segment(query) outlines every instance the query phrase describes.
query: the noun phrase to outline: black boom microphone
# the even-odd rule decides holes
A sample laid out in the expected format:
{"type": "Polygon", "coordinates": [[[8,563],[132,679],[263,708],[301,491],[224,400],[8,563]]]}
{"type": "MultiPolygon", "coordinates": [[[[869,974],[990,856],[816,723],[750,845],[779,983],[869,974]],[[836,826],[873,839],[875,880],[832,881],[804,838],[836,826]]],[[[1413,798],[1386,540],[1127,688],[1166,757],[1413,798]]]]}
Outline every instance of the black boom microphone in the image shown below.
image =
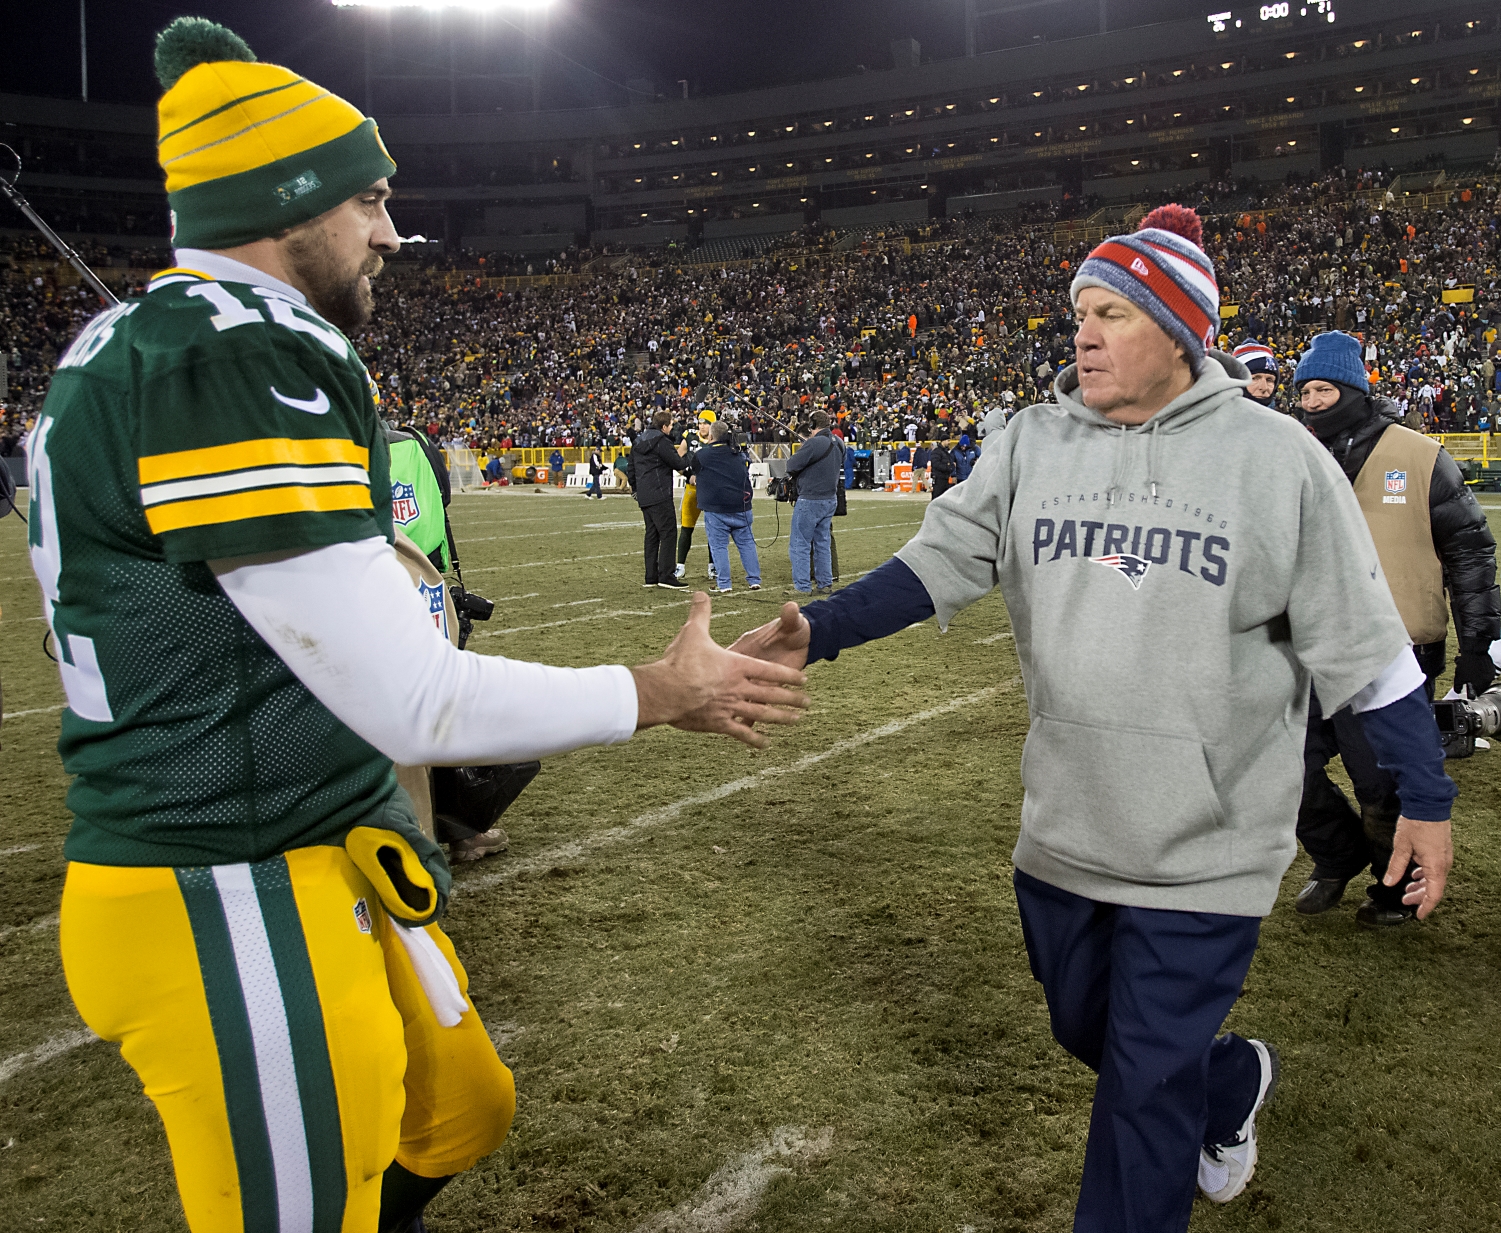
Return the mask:
{"type": "Polygon", "coordinates": [[[74,250],[42,219],[15,186],[21,172],[22,162],[20,156],[8,145],[0,143],[0,149],[14,160],[15,168],[8,178],[0,173],[0,193],[10,200],[77,271],[98,295],[106,307],[117,305],[120,301],[74,250]]]}

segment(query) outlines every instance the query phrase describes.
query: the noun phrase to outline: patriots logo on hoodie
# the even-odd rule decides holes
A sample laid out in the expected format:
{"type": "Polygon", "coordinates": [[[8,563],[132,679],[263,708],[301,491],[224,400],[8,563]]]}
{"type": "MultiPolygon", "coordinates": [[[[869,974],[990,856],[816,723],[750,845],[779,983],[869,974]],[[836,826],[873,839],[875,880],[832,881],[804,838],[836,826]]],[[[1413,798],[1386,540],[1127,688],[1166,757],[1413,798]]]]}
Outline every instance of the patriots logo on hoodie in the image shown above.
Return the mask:
{"type": "Polygon", "coordinates": [[[1131,554],[1112,554],[1090,559],[1094,562],[1115,569],[1122,573],[1131,584],[1134,589],[1138,589],[1151,564],[1149,560],[1131,554]]]}

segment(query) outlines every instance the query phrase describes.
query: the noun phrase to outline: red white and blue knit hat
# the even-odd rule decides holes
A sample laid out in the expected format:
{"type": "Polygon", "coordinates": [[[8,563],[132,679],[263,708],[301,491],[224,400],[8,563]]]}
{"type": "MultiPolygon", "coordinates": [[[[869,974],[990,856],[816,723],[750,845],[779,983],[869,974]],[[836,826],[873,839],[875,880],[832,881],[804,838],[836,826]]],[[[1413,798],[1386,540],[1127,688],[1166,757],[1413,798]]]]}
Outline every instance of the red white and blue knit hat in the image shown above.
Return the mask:
{"type": "Polygon", "coordinates": [[[1149,315],[1169,336],[1184,345],[1195,373],[1219,331],[1219,294],[1214,266],[1202,248],[1202,225],[1196,212],[1172,203],[1150,211],[1134,234],[1109,237],[1087,255],[1071,285],[1070,294],[1075,307],[1081,290],[1094,285],[1123,296],[1149,315]]]}
{"type": "Polygon", "coordinates": [[[1279,370],[1274,353],[1271,348],[1254,339],[1248,339],[1234,349],[1234,358],[1241,361],[1252,374],[1261,373],[1277,374],[1279,370]]]}

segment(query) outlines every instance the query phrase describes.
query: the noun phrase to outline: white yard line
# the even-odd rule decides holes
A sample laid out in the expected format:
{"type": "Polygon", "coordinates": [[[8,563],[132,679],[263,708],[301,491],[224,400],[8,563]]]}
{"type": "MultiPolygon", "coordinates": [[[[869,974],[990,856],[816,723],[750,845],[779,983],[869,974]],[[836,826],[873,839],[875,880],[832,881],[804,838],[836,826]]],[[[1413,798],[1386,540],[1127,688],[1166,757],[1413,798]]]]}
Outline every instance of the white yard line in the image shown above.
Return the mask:
{"type": "Polygon", "coordinates": [[[513,880],[519,876],[543,872],[560,864],[580,861],[595,851],[633,839],[641,832],[677,818],[684,811],[715,802],[782,777],[794,775],[820,763],[944,715],[987,701],[1012,689],[1021,680],[1017,677],[921,712],[884,723],[837,743],[818,753],[809,754],[785,765],[770,767],[639,815],[623,825],[548,848],[533,856],[509,862],[503,870],[454,882],[454,895],[473,893],[513,880]]]}
{"type": "Polygon", "coordinates": [[[31,843],[12,847],[4,849],[0,849],[0,858],[8,857],[22,854],[36,850],[42,846],[40,843],[31,843]]]}
{"type": "Polygon", "coordinates": [[[640,549],[625,552],[576,557],[545,561],[537,561],[517,564],[475,568],[467,571],[471,575],[486,572],[497,572],[514,569],[561,566],[578,562],[625,557],[641,557],[640,549]]]}
{"type": "Polygon", "coordinates": [[[52,706],[5,713],[0,717],[0,721],[8,721],[34,715],[51,713],[65,709],[67,703],[52,706]]]}
{"type": "Polygon", "coordinates": [[[93,1032],[85,1028],[61,1033],[30,1050],[9,1056],[0,1061],[0,1084],[6,1081],[15,1075],[40,1065],[80,1047],[100,1040],[93,1032]]]}
{"type": "MultiPolygon", "coordinates": [[[[574,624],[628,616],[649,616],[683,606],[691,601],[681,600],[644,609],[626,609],[592,613],[588,615],[525,626],[483,631],[472,635],[473,638],[502,636],[554,628],[574,624]]],[[[712,613],[710,620],[740,614],[741,609],[712,613]]],[[[582,602],[604,602],[602,599],[582,602]]],[[[553,605],[559,607],[566,605],[553,605]]]]}
{"type": "Polygon", "coordinates": [[[1002,632],[986,637],[974,640],[973,644],[978,645],[991,645],[1004,640],[1011,639],[1014,635],[1009,632],[1002,632]]]}
{"type": "Polygon", "coordinates": [[[21,925],[0,927],[0,940],[4,940],[13,934],[44,931],[57,928],[59,921],[59,915],[56,913],[21,925]]]}
{"type": "Polygon", "coordinates": [[[727,1233],[745,1225],[755,1216],[771,1183],[778,1177],[792,1174],[790,1164],[825,1157],[832,1147],[833,1127],[826,1126],[813,1133],[804,1127],[782,1126],[773,1131],[769,1138],[750,1151],[737,1154],[713,1172],[705,1183],[688,1199],[669,1211],[661,1212],[637,1226],[635,1233],[727,1233]]]}
{"type": "Polygon", "coordinates": [[[549,605],[554,609],[589,605],[606,602],[604,597],[595,598],[571,601],[549,605]]]}

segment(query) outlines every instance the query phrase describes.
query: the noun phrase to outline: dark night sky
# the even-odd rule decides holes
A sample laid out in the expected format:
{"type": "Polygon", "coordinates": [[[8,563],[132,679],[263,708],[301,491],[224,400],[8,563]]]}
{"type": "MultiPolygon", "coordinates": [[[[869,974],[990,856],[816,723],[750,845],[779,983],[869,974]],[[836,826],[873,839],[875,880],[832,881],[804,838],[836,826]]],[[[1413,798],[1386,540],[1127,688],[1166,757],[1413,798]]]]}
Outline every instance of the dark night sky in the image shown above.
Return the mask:
{"type": "MultiPolygon", "coordinates": [[[[557,0],[543,27],[545,106],[584,106],[625,101],[623,83],[632,78],[650,78],[661,92],[678,93],[677,79],[688,78],[693,93],[716,93],[849,74],[861,63],[876,69],[890,66],[889,40],[913,36],[934,60],[963,54],[962,0],[557,0]]],[[[357,102],[362,99],[364,24],[373,20],[378,31],[391,18],[364,10],[336,10],[328,0],[88,0],[90,99],[149,104],[159,94],[149,65],[153,34],[177,15],[196,14],[222,21],[242,35],[262,59],[283,63],[357,102]]],[[[0,90],[10,93],[78,97],[78,7],[72,0],[45,0],[10,10],[0,51],[0,90]]],[[[454,22],[468,69],[506,72],[525,39],[510,21],[466,15],[408,14],[396,17],[401,57],[390,70],[409,74],[446,60],[444,22],[454,22]]],[[[980,48],[1025,43],[1035,32],[1059,39],[1097,29],[1099,0],[1062,0],[984,23],[980,48]]],[[[1109,0],[1112,26],[1206,14],[1206,0],[1109,0]]],[[[376,105],[375,110],[447,110],[447,87],[442,85],[427,106],[376,105]]],[[[509,101],[497,93],[488,105],[509,101]]]]}

